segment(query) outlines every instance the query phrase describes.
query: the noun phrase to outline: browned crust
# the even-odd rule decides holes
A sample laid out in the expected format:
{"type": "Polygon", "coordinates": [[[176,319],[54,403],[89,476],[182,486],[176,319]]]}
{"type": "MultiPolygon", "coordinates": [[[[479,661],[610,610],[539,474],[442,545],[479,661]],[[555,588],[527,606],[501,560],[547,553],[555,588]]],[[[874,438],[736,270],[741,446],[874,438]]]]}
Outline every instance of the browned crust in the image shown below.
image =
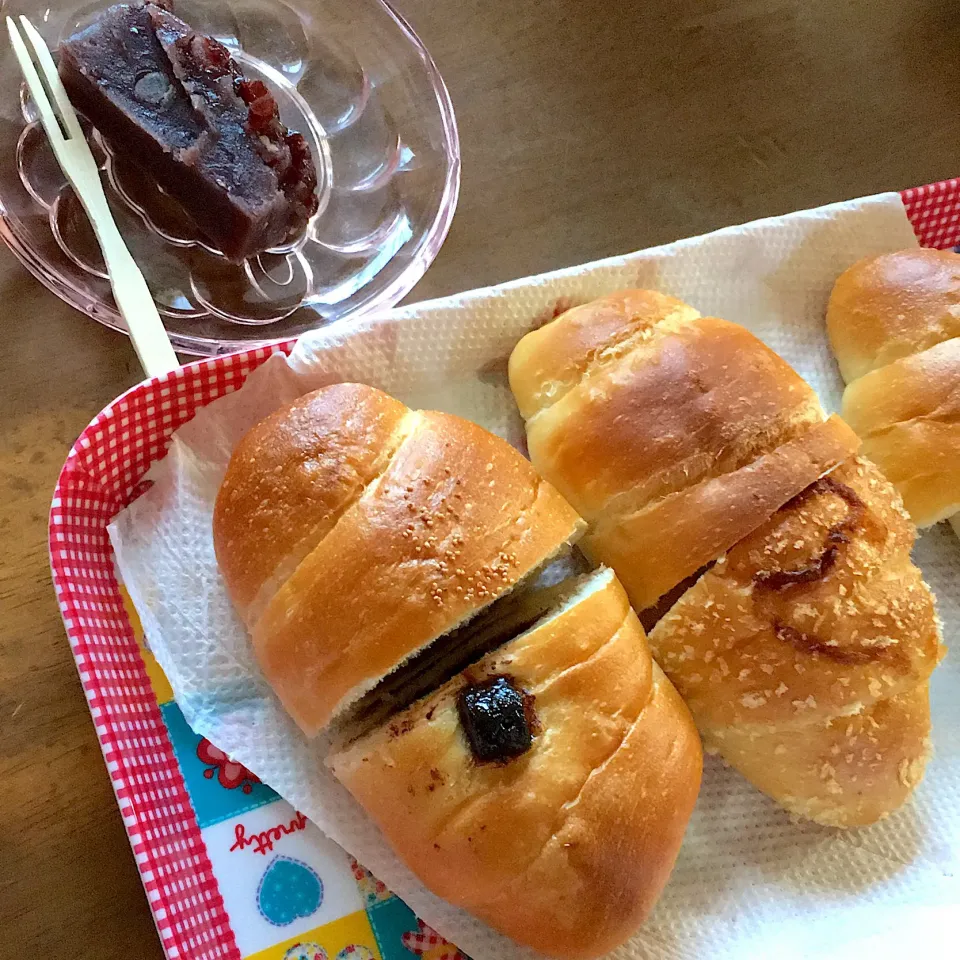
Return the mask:
{"type": "Polygon", "coordinates": [[[582,542],[582,548],[591,556],[617,570],[636,610],[651,608],[671,588],[717,558],[762,524],[783,504],[857,451],[859,440],[840,418],[834,416],[740,469],[702,482],[635,511],[623,505],[602,514],[582,542]]]}
{"type": "Polygon", "coordinates": [[[214,541],[218,563],[234,603],[252,627],[270,596],[260,596],[260,611],[249,610],[265,587],[271,595],[280,583],[271,583],[284,563],[294,557],[288,576],[311,548],[321,541],[339,518],[389,462],[401,440],[413,424],[408,408],[388,395],[362,384],[342,383],[307,394],[261,421],[243,437],[234,452],[217,496],[213,522],[214,541]]]}
{"type": "Polygon", "coordinates": [[[862,259],[839,276],[831,295],[827,312],[827,330],[844,379],[848,383],[895,360],[926,349],[945,340],[960,336],[960,257],[953,252],[918,248],[862,259]]]}
{"type": "Polygon", "coordinates": [[[626,940],[647,915],[669,875],[698,790],[701,766],[699,739],[685,706],[652,660],[641,629],[620,585],[611,577],[602,588],[487,657],[469,671],[473,679],[505,673],[533,697],[539,731],[528,753],[504,765],[474,763],[459,725],[455,700],[465,682],[463,675],[331,760],[333,771],[379,824],[387,839],[429,888],[517,941],[556,957],[585,958],[601,955],[626,940]]]}
{"type": "MultiPolygon", "coordinates": [[[[897,769],[906,757],[911,765],[910,785],[917,783],[926,753],[924,717],[919,715],[918,689],[926,696],[926,681],[942,654],[933,597],[909,557],[915,533],[892,488],[869,461],[852,459],[785,506],[764,525],[730,551],[686,593],[652,631],[650,639],[655,655],[688,703],[706,740],[759,787],[794,812],[833,824],[854,824],[877,818],[904,802],[897,769]],[[807,781],[813,759],[836,769],[837,725],[843,717],[872,736],[870,717],[887,716],[887,733],[876,741],[874,763],[886,765],[886,774],[872,778],[867,798],[861,788],[830,792],[828,796],[805,797],[796,784],[807,781]],[[909,703],[913,741],[888,749],[898,708],[879,706],[898,697],[909,703]],[[803,735],[811,738],[793,765],[790,753],[803,735]]],[[[860,759],[849,761],[853,777],[860,759]]]]}
{"type": "Polygon", "coordinates": [[[737,469],[796,436],[824,418],[812,389],[780,358],[743,327],[715,318],[702,318],[636,349],[570,390],[563,398],[527,423],[528,445],[532,461],[589,521],[615,497],[629,493],[639,501],[651,502],[706,479],[737,469]]]}
{"type": "Polygon", "coordinates": [[[844,393],[843,415],[863,439],[863,453],[877,464],[900,492],[907,510],[919,527],[927,527],[960,511],[960,342],[960,338],[949,340],[875,370],[850,384],[844,393]]]}
{"type": "Polygon", "coordinates": [[[308,735],[314,735],[377,682],[418,651],[504,594],[581,532],[583,522],[553,488],[541,481],[527,460],[506,443],[466,420],[439,413],[413,413],[388,396],[363,385],[338,385],[305,397],[269,418],[242,441],[228,469],[215,512],[214,534],[218,557],[230,590],[250,626],[260,667],[289,712],[308,735]]]}
{"type": "Polygon", "coordinates": [[[509,360],[510,383],[522,415],[527,420],[559,400],[588,374],[600,370],[643,342],[675,329],[700,315],[694,308],[672,297],[650,290],[629,289],[617,292],[563,312],[549,323],[525,336],[516,346],[509,360]]]}

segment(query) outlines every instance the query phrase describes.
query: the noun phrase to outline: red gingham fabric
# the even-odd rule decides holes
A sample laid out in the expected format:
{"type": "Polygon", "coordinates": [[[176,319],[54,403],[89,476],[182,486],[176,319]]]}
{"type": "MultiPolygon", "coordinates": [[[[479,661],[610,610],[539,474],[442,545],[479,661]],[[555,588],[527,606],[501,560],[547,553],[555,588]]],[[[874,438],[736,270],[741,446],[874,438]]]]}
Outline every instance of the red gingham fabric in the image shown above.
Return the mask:
{"type": "MultiPolygon", "coordinates": [[[[130,499],[148,466],[163,456],[171,434],[205,404],[235,389],[274,351],[263,349],[193,363],[131,389],[99,414],[76,441],[61,474],[51,508],[49,542],[53,579],[63,619],[124,822],[167,957],[194,960],[240,960],[240,955],[175,756],[119,594],[106,525],[130,499]]],[[[289,351],[292,341],[273,349],[289,351]]]]}
{"type": "MultiPolygon", "coordinates": [[[[145,470],[164,455],[171,434],[207,403],[239,387],[247,375],[277,350],[290,352],[292,341],[277,346],[199,361],[131,389],[99,414],[75,442],[61,474],[51,508],[49,541],[53,579],[65,626],[124,822],[167,956],[173,960],[240,960],[240,955],[173,750],[121,601],[105,526],[136,493],[145,470]]],[[[945,248],[960,244],[960,179],[903,191],[903,202],[921,245],[945,248]]],[[[421,927],[409,945],[426,953],[444,944],[446,960],[461,957],[429,928],[421,927]]]]}
{"type": "Polygon", "coordinates": [[[902,200],[921,246],[942,249],[954,248],[960,243],[960,178],[906,190],[901,193],[902,200]]]}

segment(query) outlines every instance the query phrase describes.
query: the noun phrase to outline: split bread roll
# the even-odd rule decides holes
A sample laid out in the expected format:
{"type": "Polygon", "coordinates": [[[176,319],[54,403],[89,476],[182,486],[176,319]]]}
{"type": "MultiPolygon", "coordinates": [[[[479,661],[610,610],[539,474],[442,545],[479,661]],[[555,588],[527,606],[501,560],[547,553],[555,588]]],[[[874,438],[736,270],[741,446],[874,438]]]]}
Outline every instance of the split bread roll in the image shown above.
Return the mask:
{"type": "Polygon", "coordinates": [[[213,530],[217,559],[231,597],[249,629],[261,668],[288,712],[307,735],[313,737],[402,664],[518,585],[580,535],[584,522],[510,445],[470,422],[443,413],[415,412],[378,390],[359,384],[339,384],[309,394],[268,417],[245,436],[232,456],[216,502],[213,530]]]}
{"type": "Polygon", "coordinates": [[[843,416],[863,440],[862,450],[898,488],[906,508],[918,526],[926,527],[960,512],[960,256],[950,251],[914,249],[861,260],[838,278],[827,311],[827,330],[847,386],[843,400],[843,416]]]}
{"type": "Polygon", "coordinates": [[[559,958],[597,957],[627,939],[647,915],[668,878],[699,788],[703,751],[689,711],[652,659],[643,630],[611,570],[583,573],[584,559],[568,547],[586,526],[572,508],[512,447],[473,424],[442,413],[416,412],[371,387],[342,383],[302,397],[257,425],[234,451],[216,501],[213,532],[218,561],[235,605],[247,624],[261,668],[287,710],[308,736],[327,730],[332,771],[370,813],[396,851],[433,892],[468,910],[508,936],[559,958]]]}
{"type": "Polygon", "coordinates": [[[576,958],[598,957],[624,942],[647,916],[668,878],[698,792],[702,760],[700,742],[688,711],[652,658],[642,629],[612,571],[602,570],[581,580],[557,610],[429,695],[327,760],[336,776],[369,813],[399,855],[431,890],[517,941],[552,957],[576,958]]]}
{"type": "Polygon", "coordinates": [[[535,466],[592,525],[581,546],[588,555],[615,568],[636,609],[644,610],[763,523],[775,510],[857,450],[857,436],[837,417],[826,418],[812,389],[786,363],[745,328],[721,319],[700,316],[693,308],[669,296],[646,290],[627,290],[571,310],[520,340],[509,361],[510,384],[526,423],[530,455],[535,466]]]}
{"type": "Polygon", "coordinates": [[[637,610],[656,626],[649,635],[655,657],[688,702],[708,745],[789,810],[821,822],[846,826],[872,822],[900,805],[923,773],[929,726],[927,679],[942,653],[932,597],[909,555],[915,532],[895,491],[872,465],[855,457],[857,437],[838,417],[825,420],[812,391],[787,365],[742,327],[700,315],[677,300],[649,291],[625,291],[572,310],[521,340],[510,361],[510,380],[527,427],[532,461],[591,522],[582,549],[614,567],[637,610]]]}
{"type": "Polygon", "coordinates": [[[691,709],[707,749],[719,753],[755,785],[792,812],[828,825],[846,827],[872,823],[899,807],[921,779],[929,751],[928,679],[943,653],[932,595],[909,558],[915,531],[891,486],[870,462],[857,457],[810,487],[724,556],[672,608],[649,634],[653,652],[691,709]]]}

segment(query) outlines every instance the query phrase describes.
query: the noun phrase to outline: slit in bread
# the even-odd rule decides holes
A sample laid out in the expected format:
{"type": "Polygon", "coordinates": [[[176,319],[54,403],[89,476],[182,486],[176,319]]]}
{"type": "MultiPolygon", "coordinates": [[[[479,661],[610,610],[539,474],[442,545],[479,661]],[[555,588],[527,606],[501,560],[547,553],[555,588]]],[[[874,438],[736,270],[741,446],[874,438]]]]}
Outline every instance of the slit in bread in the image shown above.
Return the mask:
{"type": "Polygon", "coordinates": [[[572,592],[591,567],[578,549],[568,547],[534,571],[511,591],[474,616],[410,657],[349,707],[336,727],[335,736],[340,743],[350,742],[373,727],[381,724],[451,678],[473,662],[527,630],[572,592]]]}
{"type": "Polygon", "coordinates": [[[334,774],[370,814],[396,851],[430,889],[517,941],[554,957],[584,958],[599,956],[628,939],[646,916],[667,879],[698,790],[701,768],[700,742],[689,715],[669,681],[652,661],[643,632],[613,571],[603,569],[555,586],[555,604],[524,631],[481,657],[422,698],[327,757],[334,774]],[[463,716],[465,694],[495,684],[523,699],[528,748],[493,762],[475,752],[463,716]]]}
{"type": "Polygon", "coordinates": [[[920,780],[929,751],[928,678],[943,654],[933,597],[910,558],[915,532],[893,489],[872,463],[860,458],[847,463],[788,503],[769,521],[721,558],[660,620],[649,635],[652,650],[691,709],[708,750],[715,751],[791,812],[834,826],[856,826],[874,822],[900,806],[920,780]]]}
{"type": "Polygon", "coordinates": [[[471,422],[439,412],[410,412],[403,404],[363,384],[337,384],[299,399],[257,425],[235,449],[219,492],[214,517],[214,545],[228,588],[247,624],[261,669],[292,717],[308,736],[315,736],[407,659],[475,616],[583,534],[584,522],[514,448],[471,422]]]}
{"type": "Polygon", "coordinates": [[[620,292],[571,310],[521,339],[509,361],[510,383],[527,424],[528,446],[533,463],[592,525],[582,547],[593,560],[614,566],[638,611],[655,605],[662,596],[759,526],[781,505],[857,451],[858,439],[837,417],[826,418],[812,389],[779,357],[742,326],[701,314],[671,297],[651,291],[620,292]]]}

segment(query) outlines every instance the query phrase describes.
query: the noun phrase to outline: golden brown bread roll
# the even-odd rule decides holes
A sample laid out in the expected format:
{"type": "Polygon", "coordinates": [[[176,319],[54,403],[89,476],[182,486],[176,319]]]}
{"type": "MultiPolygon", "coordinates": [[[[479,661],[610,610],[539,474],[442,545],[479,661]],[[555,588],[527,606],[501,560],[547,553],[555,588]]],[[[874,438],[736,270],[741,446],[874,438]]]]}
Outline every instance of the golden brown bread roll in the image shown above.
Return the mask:
{"type": "Polygon", "coordinates": [[[901,805],[921,777],[929,749],[928,677],[943,653],[932,596],[909,557],[915,532],[891,486],[870,462],[857,457],[808,489],[722,558],[672,608],[649,634],[654,654],[689,705],[708,749],[717,751],[762,790],[795,813],[834,826],[870,824],[901,805]]]}
{"type": "Polygon", "coordinates": [[[686,707],[652,659],[641,627],[622,589],[608,569],[587,578],[559,610],[374,731],[343,749],[329,761],[335,775],[369,812],[396,851],[429,888],[514,939],[548,955],[567,958],[596,958],[626,940],[645,918],[667,880],[698,791],[702,760],[699,739],[686,707]],[[494,718],[508,733],[496,758],[478,757],[475,738],[483,748],[483,716],[475,733],[467,697],[508,685],[516,710],[494,718]]]}
{"type": "Polygon", "coordinates": [[[845,382],[850,383],[870,371],[949,339],[960,336],[960,257],[953,252],[918,248],[862,259],[840,275],[831,294],[827,315],[828,333],[845,382]]]}
{"type": "Polygon", "coordinates": [[[915,533],[895,492],[872,465],[850,456],[858,449],[855,434],[835,416],[824,421],[812,392],[782,361],[736,325],[698,315],[670,297],[630,290],[573,310],[522,340],[510,361],[511,384],[527,422],[532,460],[591,521],[582,548],[613,566],[638,610],[654,624],[650,642],[662,667],[688,701],[707,742],[763,790],[800,815],[843,826],[871,822],[901,804],[923,772],[929,726],[927,679],[942,652],[932,599],[909,555],[915,533]]]}
{"type": "Polygon", "coordinates": [[[468,421],[441,413],[414,412],[369,386],[342,383],[305,396],[259,423],[237,446],[220,489],[214,514],[214,544],[227,587],[250,631],[261,668],[286,708],[307,735],[313,736],[405,661],[506,593],[581,534],[582,520],[510,445],[468,421]]]}
{"type": "Polygon", "coordinates": [[[527,424],[528,446],[534,464],[592,525],[583,549],[597,560],[615,566],[637,610],[653,605],[660,597],[754,529],[786,501],[855,452],[858,440],[838,419],[827,423],[813,390],[786,363],[743,327],[720,319],[700,317],[694,309],[670,297],[650,291],[624,291],[575,309],[521,339],[509,360],[510,383],[527,424]]]}
{"type": "Polygon", "coordinates": [[[879,466],[897,488],[917,526],[925,527],[956,514],[960,507],[960,258],[954,252],[916,249],[862,260],[839,277],[828,306],[827,327],[842,373],[849,384],[843,397],[843,415],[863,440],[862,452],[879,466]]]}
{"type": "Polygon", "coordinates": [[[906,508],[918,526],[925,527],[950,517],[960,511],[960,342],[960,338],[943,342],[915,355],[903,358],[869,373],[850,384],[844,394],[843,412],[849,423],[862,436],[862,452],[877,464],[900,492],[906,508]]]}

